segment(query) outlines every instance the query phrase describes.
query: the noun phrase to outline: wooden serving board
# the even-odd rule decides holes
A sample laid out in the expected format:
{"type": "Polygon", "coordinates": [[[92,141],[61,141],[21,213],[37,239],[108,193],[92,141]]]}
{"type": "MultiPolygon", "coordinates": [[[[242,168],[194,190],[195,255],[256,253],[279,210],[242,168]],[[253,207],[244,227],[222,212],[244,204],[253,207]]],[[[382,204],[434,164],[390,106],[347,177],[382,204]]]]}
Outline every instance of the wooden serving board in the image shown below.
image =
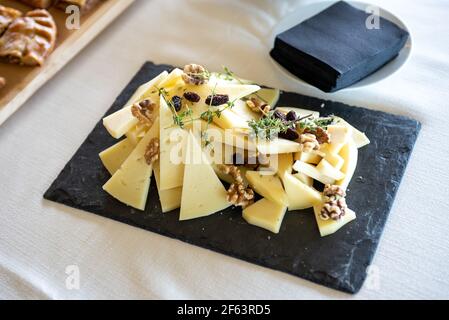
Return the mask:
{"type": "MultiPolygon", "coordinates": [[[[42,67],[26,67],[4,63],[0,63],[0,75],[6,79],[7,84],[4,88],[0,90],[0,125],[5,121],[16,111],[42,86],[50,79],[90,42],[106,27],[128,7],[135,0],[109,0],[100,4],[91,11],[81,17],[81,28],[77,30],[69,30],[65,27],[65,23],[68,16],[64,11],[56,8],[49,9],[57,24],[58,28],[58,36],[56,48],[42,67]]],[[[33,9],[16,1],[6,0],[0,0],[0,4],[20,9],[25,12],[33,9]]]]}

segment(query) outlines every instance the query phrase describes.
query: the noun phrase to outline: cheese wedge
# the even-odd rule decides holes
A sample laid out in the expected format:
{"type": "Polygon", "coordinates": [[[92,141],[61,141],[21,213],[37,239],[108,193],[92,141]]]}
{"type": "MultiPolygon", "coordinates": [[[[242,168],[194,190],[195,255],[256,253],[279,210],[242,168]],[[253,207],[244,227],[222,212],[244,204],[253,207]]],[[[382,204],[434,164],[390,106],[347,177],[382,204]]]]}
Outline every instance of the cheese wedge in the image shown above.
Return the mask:
{"type": "Polygon", "coordinates": [[[336,117],[337,121],[337,124],[340,124],[348,127],[351,128],[352,134],[352,139],[354,143],[357,148],[361,148],[371,143],[368,137],[362,132],[351,125],[346,121],[342,118],[336,117]]]}
{"type": "Polygon", "coordinates": [[[129,156],[136,146],[132,143],[131,143],[129,139],[124,139],[107,149],[100,153],[99,156],[103,164],[110,174],[112,175],[120,168],[123,163],[129,156]]]}
{"type": "Polygon", "coordinates": [[[144,137],[146,132],[149,129],[146,127],[138,124],[126,133],[126,136],[129,141],[134,145],[137,145],[140,140],[144,137]]]}
{"type": "Polygon", "coordinates": [[[344,160],[340,155],[332,153],[327,153],[323,159],[325,160],[337,170],[339,170],[343,167],[344,161],[344,160]]]}
{"type": "Polygon", "coordinates": [[[158,122],[156,122],[122,165],[107,182],[103,187],[104,190],[121,202],[140,210],[144,210],[146,203],[151,179],[152,169],[152,165],[148,165],[144,156],[147,147],[151,140],[159,136],[159,127],[158,122]]]}
{"type": "Polygon", "coordinates": [[[124,134],[130,130],[138,124],[138,120],[132,114],[131,109],[133,104],[143,100],[149,98],[154,102],[158,103],[158,92],[154,88],[159,85],[162,80],[167,76],[167,72],[164,72],[139,88],[124,108],[108,116],[103,119],[103,125],[111,135],[113,137],[117,139],[121,138],[124,134]]]}
{"type": "Polygon", "coordinates": [[[274,108],[279,100],[280,96],[280,91],[279,89],[267,88],[261,88],[261,89],[251,96],[252,98],[253,96],[258,99],[262,99],[263,101],[269,105],[274,108]]]}
{"type": "Polygon", "coordinates": [[[268,175],[255,171],[246,171],[246,177],[248,181],[251,186],[257,193],[270,200],[283,206],[288,206],[288,198],[282,186],[280,178],[274,175],[268,175]]]}
{"type": "Polygon", "coordinates": [[[289,173],[284,174],[283,182],[284,188],[288,198],[288,210],[290,211],[307,209],[312,207],[322,202],[322,196],[318,191],[302,182],[289,173]]]}
{"type": "Polygon", "coordinates": [[[345,176],[346,175],[339,170],[338,170],[330,164],[327,160],[323,159],[316,167],[317,170],[324,176],[330,177],[335,180],[342,180],[345,176]]]}
{"type": "Polygon", "coordinates": [[[358,149],[354,143],[350,142],[343,147],[340,152],[340,156],[344,159],[344,163],[340,171],[345,174],[344,178],[336,182],[336,184],[341,186],[345,189],[347,188],[355,172],[357,166],[358,158],[358,149]]]}
{"type": "Polygon", "coordinates": [[[239,100],[235,102],[234,107],[230,110],[242,118],[246,121],[258,120],[260,119],[262,114],[254,112],[247,106],[246,101],[240,100],[239,100]]]}
{"type": "Polygon", "coordinates": [[[286,154],[281,154],[277,155],[277,172],[278,176],[281,178],[282,182],[285,174],[291,174],[293,165],[293,154],[291,153],[284,153],[286,154]]]}
{"type": "Polygon", "coordinates": [[[333,184],[335,183],[335,179],[324,174],[320,171],[314,166],[297,160],[293,166],[293,169],[296,171],[304,174],[324,184],[333,184]]]}
{"type": "Polygon", "coordinates": [[[304,173],[299,172],[292,175],[298,179],[305,184],[309,186],[313,186],[313,179],[310,177],[304,174],[304,173]]]}
{"type": "Polygon", "coordinates": [[[182,186],[184,170],[183,157],[182,151],[183,152],[186,140],[187,132],[181,128],[173,126],[173,114],[162,95],[160,98],[160,172],[161,179],[160,184],[160,189],[163,190],[171,189],[182,186]]]}
{"type": "Polygon", "coordinates": [[[291,153],[295,153],[301,151],[301,145],[296,142],[284,139],[278,138],[270,141],[263,139],[258,139],[257,144],[257,150],[263,154],[274,154],[291,153]]]}
{"type": "Polygon", "coordinates": [[[341,125],[342,124],[338,124],[334,125],[329,125],[327,131],[330,136],[330,143],[328,144],[328,148],[327,150],[331,153],[338,154],[344,145],[351,139],[352,135],[352,129],[347,126],[341,125]]]}
{"type": "Polygon", "coordinates": [[[315,119],[320,117],[320,113],[315,111],[304,109],[292,107],[279,107],[275,109],[278,110],[284,113],[287,113],[291,111],[295,111],[298,117],[305,117],[311,115],[312,115],[312,118],[316,118],[315,119]]]}
{"type": "Polygon", "coordinates": [[[158,85],[159,88],[163,88],[168,91],[177,86],[178,85],[184,85],[184,83],[182,79],[183,70],[179,69],[180,68],[175,68],[161,81],[158,85]]]}
{"type": "MultiPolygon", "coordinates": [[[[248,121],[244,118],[235,113],[230,109],[224,109],[223,111],[222,109],[220,116],[213,119],[214,123],[224,129],[229,129],[238,128],[249,129],[248,121]]],[[[220,110],[224,107],[213,107],[212,110],[220,110]]]]}
{"type": "Polygon", "coordinates": [[[159,160],[153,164],[153,170],[155,178],[159,196],[160,201],[163,214],[174,210],[180,207],[181,203],[182,191],[182,187],[179,187],[171,189],[164,190],[160,190],[160,173],[159,160]]]}
{"type": "Polygon", "coordinates": [[[316,219],[320,234],[323,237],[330,235],[336,232],[343,227],[343,226],[356,219],[356,215],[354,211],[347,209],[346,213],[341,219],[336,221],[331,219],[327,220],[322,220],[320,217],[320,213],[323,205],[315,205],[314,208],[315,217],[316,219]]]}
{"type": "Polygon", "coordinates": [[[277,234],[280,230],[281,225],[286,212],[287,207],[278,203],[269,200],[264,198],[255,203],[248,207],[243,210],[243,217],[248,223],[265,229],[277,234]]]}
{"type": "Polygon", "coordinates": [[[187,220],[207,216],[227,208],[231,205],[227,200],[227,192],[223,185],[215,173],[211,165],[208,161],[195,137],[190,133],[188,137],[184,162],[185,166],[181,204],[180,216],[180,220],[187,220]]]}
{"type": "Polygon", "coordinates": [[[299,161],[305,162],[311,164],[318,164],[321,160],[322,159],[320,155],[314,152],[302,152],[302,151],[294,154],[294,160],[296,161],[300,160],[299,161]]]}

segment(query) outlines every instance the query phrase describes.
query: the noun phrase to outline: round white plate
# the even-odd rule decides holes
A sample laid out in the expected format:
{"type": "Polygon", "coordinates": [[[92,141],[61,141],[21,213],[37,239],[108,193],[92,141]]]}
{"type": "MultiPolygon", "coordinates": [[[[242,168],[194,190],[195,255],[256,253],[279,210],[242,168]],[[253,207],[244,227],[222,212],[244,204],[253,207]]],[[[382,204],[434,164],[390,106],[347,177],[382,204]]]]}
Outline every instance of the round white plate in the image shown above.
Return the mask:
{"type": "MultiPolygon", "coordinates": [[[[405,30],[409,32],[410,36],[407,42],[396,58],[371,75],[352,85],[341,90],[359,88],[373,84],[388,77],[400,69],[407,61],[411,55],[412,47],[412,39],[410,31],[403,21],[392,13],[386,10],[367,3],[356,1],[347,1],[348,3],[357,8],[365,11],[367,7],[372,6],[376,8],[379,8],[380,16],[389,20],[405,30]]],[[[313,16],[335,3],[337,1],[323,1],[300,6],[293,12],[280,21],[273,29],[270,37],[269,38],[269,51],[273,48],[276,35],[277,35],[313,16]]],[[[311,87],[311,85],[298,78],[283,67],[271,58],[271,60],[278,70],[292,80],[300,83],[303,85],[311,87]]]]}

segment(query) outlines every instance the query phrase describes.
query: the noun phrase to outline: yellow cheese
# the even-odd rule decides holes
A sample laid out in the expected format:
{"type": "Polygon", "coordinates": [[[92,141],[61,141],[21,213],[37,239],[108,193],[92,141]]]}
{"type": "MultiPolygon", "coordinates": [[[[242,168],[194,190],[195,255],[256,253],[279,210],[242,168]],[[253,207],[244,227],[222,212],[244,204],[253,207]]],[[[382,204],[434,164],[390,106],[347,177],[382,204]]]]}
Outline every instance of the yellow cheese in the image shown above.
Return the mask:
{"type": "Polygon", "coordinates": [[[251,95],[256,98],[261,99],[266,103],[272,107],[275,107],[279,99],[280,95],[280,91],[279,89],[267,88],[261,88],[260,90],[255,93],[257,94],[251,95]]]}
{"type": "Polygon", "coordinates": [[[154,87],[158,85],[167,76],[167,72],[163,72],[158,76],[153,79],[139,88],[124,108],[108,116],[103,119],[103,125],[111,135],[113,137],[117,139],[121,137],[127,132],[137,125],[138,121],[132,114],[131,109],[133,104],[149,97],[153,102],[158,103],[158,92],[154,91],[154,87]]]}
{"type": "Polygon", "coordinates": [[[254,112],[247,106],[246,101],[241,100],[237,100],[231,110],[246,121],[256,120],[260,119],[262,114],[254,112]]]}
{"type": "Polygon", "coordinates": [[[317,204],[321,203],[322,199],[321,195],[318,191],[311,187],[305,184],[291,174],[285,173],[283,180],[284,187],[288,198],[288,207],[289,211],[306,209],[312,207],[317,204]]]}
{"type": "Polygon", "coordinates": [[[320,113],[315,111],[304,109],[292,107],[279,107],[275,109],[278,110],[284,113],[287,113],[294,110],[298,117],[305,117],[311,115],[312,115],[312,118],[316,118],[315,119],[320,117],[320,113]]]}
{"type": "Polygon", "coordinates": [[[296,171],[304,174],[324,184],[333,184],[335,183],[335,179],[326,175],[321,172],[314,166],[297,160],[293,166],[293,169],[296,171]]]}
{"type": "Polygon", "coordinates": [[[211,165],[208,161],[195,137],[190,133],[188,136],[187,146],[184,160],[185,166],[182,195],[180,216],[180,220],[187,220],[207,216],[231,206],[227,199],[227,192],[223,185],[216,175],[211,165]]]}
{"type": "Polygon", "coordinates": [[[296,161],[300,160],[299,161],[305,162],[311,164],[318,164],[321,160],[322,159],[320,155],[314,152],[302,152],[302,151],[294,154],[294,160],[296,161]]]}
{"type": "Polygon", "coordinates": [[[337,170],[340,170],[342,167],[344,163],[344,160],[340,155],[332,153],[327,153],[323,159],[327,161],[330,164],[337,170]]]}
{"type": "Polygon", "coordinates": [[[371,143],[370,142],[370,141],[366,135],[362,132],[351,125],[343,119],[338,117],[336,117],[338,125],[339,124],[341,124],[350,127],[352,131],[352,139],[356,147],[359,148],[363,147],[371,143]]]}
{"type": "Polygon", "coordinates": [[[183,80],[182,79],[183,70],[182,70],[178,68],[174,68],[158,85],[159,88],[165,88],[163,89],[169,90],[177,86],[178,85],[184,84],[183,80]]]}
{"type": "Polygon", "coordinates": [[[183,154],[182,154],[185,144],[187,132],[179,127],[175,127],[173,121],[173,115],[171,110],[161,95],[160,100],[160,172],[161,180],[160,189],[163,190],[171,189],[182,186],[184,170],[183,158],[183,154]]]}
{"type": "Polygon", "coordinates": [[[337,184],[341,186],[346,189],[348,186],[355,172],[357,166],[358,158],[358,149],[354,143],[350,142],[343,147],[340,152],[340,156],[344,159],[344,163],[341,170],[346,176],[341,180],[337,181],[336,185],[337,184]]]}
{"type": "Polygon", "coordinates": [[[277,166],[277,173],[279,177],[283,180],[285,174],[291,174],[292,170],[293,162],[293,157],[292,153],[284,153],[286,154],[281,154],[277,155],[277,166]]]}
{"type": "Polygon", "coordinates": [[[151,140],[159,136],[159,126],[156,122],[122,165],[107,182],[103,187],[106,192],[123,203],[140,210],[144,210],[146,203],[151,179],[152,169],[152,165],[148,165],[144,156],[147,147],[151,140]]]}
{"type": "Polygon", "coordinates": [[[229,109],[225,109],[223,110],[222,111],[223,107],[213,107],[210,109],[215,110],[222,110],[220,116],[221,117],[214,117],[213,121],[219,126],[224,129],[228,129],[239,128],[249,129],[249,127],[248,123],[246,119],[240,116],[229,109]]]}
{"type": "MultiPolygon", "coordinates": [[[[219,179],[229,184],[231,184],[235,182],[232,176],[228,174],[223,173],[223,171],[218,168],[216,164],[215,166],[214,163],[212,166],[215,172],[219,179]]],[[[239,166],[239,170],[240,170],[243,182],[243,183],[246,187],[249,183],[246,178],[246,173],[249,169],[245,167],[241,166],[239,166]]]]}
{"type": "Polygon", "coordinates": [[[180,207],[181,203],[182,191],[182,187],[179,187],[171,189],[164,190],[160,190],[160,174],[159,161],[154,163],[153,168],[155,178],[159,196],[160,201],[163,214],[174,210],[180,207]]]}
{"type": "Polygon", "coordinates": [[[323,159],[316,167],[316,168],[321,174],[325,176],[330,177],[335,180],[342,180],[345,176],[345,174],[331,165],[327,160],[323,159]]]}
{"type": "Polygon", "coordinates": [[[273,202],[267,199],[262,199],[248,207],[243,210],[243,217],[248,223],[265,229],[277,234],[279,231],[284,217],[286,212],[287,207],[284,205],[280,205],[279,203],[273,202]]]}
{"type": "Polygon", "coordinates": [[[327,220],[322,220],[320,217],[320,213],[323,205],[315,205],[314,208],[315,217],[317,222],[320,234],[323,237],[333,234],[345,225],[350,222],[356,219],[356,214],[351,209],[347,209],[346,213],[341,219],[336,221],[331,219],[327,220]]]}
{"type": "Polygon", "coordinates": [[[282,186],[280,178],[274,175],[270,175],[262,174],[256,171],[246,171],[246,177],[250,184],[257,193],[270,200],[284,206],[288,206],[288,199],[286,194],[282,186]]]}
{"type": "Polygon", "coordinates": [[[124,139],[107,149],[100,153],[99,156],[103,164],[108,171],[112,175],[118,170],[123,163],[129,156],[136,146],[130,142],[129,139],[124,139]]]}
{"type": "Polygon", "coordinates": [[[265,139],[258,139],[257,144],[257,150],[263,154],[272,154],[293,153],[301,151],[301,145],[296,142],[284,139],[277,138],[273,140],[269,141],[265,139]]]}
{"type": "Polygon", "coordinates": [[[305,184],[309,186],[313,186],[313,179],[310,177],[304,174],[304,173],[299,172],[292,175],[298,179],[305,184]]]}
{"type": "Polygon", "coordinates": [[[327,131],[330,136],[330,142],[328,145],[328,151],[331,153],[338,154],[342,148],[350,139],[352,135],[352,129],[346,126],[337,124],[335,125],[329,125],[327,131]]]}
{"type": "Polygon", "coordinates": [[[134,145],[137,145],[140,140],[144,137],[146,132],[148,129],[148,127],[144,126],[138,124],[126,133],[126,136],[129,141],[134,145]]]}

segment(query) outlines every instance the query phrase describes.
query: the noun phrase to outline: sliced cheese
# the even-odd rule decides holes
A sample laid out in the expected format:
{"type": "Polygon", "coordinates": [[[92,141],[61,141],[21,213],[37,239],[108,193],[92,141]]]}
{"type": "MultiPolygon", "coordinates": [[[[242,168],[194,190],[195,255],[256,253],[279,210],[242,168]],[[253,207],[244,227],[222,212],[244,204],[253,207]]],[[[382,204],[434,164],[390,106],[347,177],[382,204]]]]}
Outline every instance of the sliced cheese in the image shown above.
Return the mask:
{"type": "Polygon", "coordinates": [[[302,151],[294,154],[294,160],[297,161],[299,160],[300,161],[312,164],[318,164],[321,160],[322,159],[320,155],[318,153],[312,152],[302,152],[302,151]]]}
{"type": "Polygon", "coordinates": [[[320,117],[320,113],[315,111],[304,109],[293,107],[279,107],[275,109],[278,110],[284,113],[287,113],[294,110],[298,117],[305,117],[311,115],[313,116],[311,117],[316,119],[320,117]]]}
{"type": "Polygon", "coordinates": [[[183,152],[186,140],[187,132],[179,127],[175,127],[173,121],[173,115],[171,110],[162,96],[160,98],[160,172],[161,180],[160,189],[163,190],[171,189],[182,186],[184,170],[183,157],[183,152]]]}
{"type": "Polygon", "coordinates": [[[351,125],[346,121],[342,118],[336,117],[338,125],[339,124],[341,124],[351,128],[352,132],[352,139],[354,143],[357,148],[361,148],[371,143],[368,137],[362,132],[351,125]]]}
{"type": "Polygon", "coordinates": [[[345,176],[345,174],[331,165],[326,159],[323,159],[316,167],[316,168],[321,174],[325,176],[330,177],[335,180],[342,180],[345,176]]]}
{"type": "Polygon", "coordinates": [[[277,158],[277,173],[279,177],[283,180],[285,174],[291,174],[293,165],[293,154],[291,153],[286,153],[284,154],[280,154],[275,157],[276,160],[277,158]]]}
{"type": "Polygon", "coordinates": [[[160,201],[163,214],[174,210],[180,207],[181,203],[182,191],[182,187],[172,188],[174,189],[160,190],[160,170],[159,161],[154,163],[153,168],[155,178],[159,196],[160,201]]]}
{"type": "Polygon", "coordinates": [[[304,174],[324,184],[333,184],[335,183],[335,179],[326,175],[325,175],[321,172],[314,166],[297,160],[293,166],[293,169],[296,171],[304,174]]]}
{"type": "Polygon", "coordinates": [[[246,121],[258,120],[260,119],[262,114],[254,112],[247,106],[246,101],[241,100],[237,100],[239,101],[236,101],[232,109],[231,110],[246,121]]]}
{"type": "Polygon", "coordinates": [[[257,150],[263,154],[274,154],[291,153],[295,153],[301,151],[301,145],[296,142],[284,139],[277,138],[273,140],[269,141],[265,139],[258,139],[257,144],[257,150]]]}
{"type": "Polygon", "coordinates": [[[328,145],[328,151],[331,153],[338,154],[344,145],[351,139],[352,133],[352,129],[346,126],[339,124],[335,124],[337,125],[332,125],[328,126],[327,131],[330,136],[330,142],[328,145]]]}
{"type": "Polygon", "coordinates": [[[180,216],[180,220],[187,220],[207,216],[222,210],[230,206],[230,204],[227,200],[227,192],[223,185],[215,173],[211,165],[208,161],[195,137],[190,133],[188,137],[185,159],[185,166],[181,204],[180,216]]]}
{"type": "Polygon", "coordinates": [[[113,137],[117,139],[121,138],[124,134],[130,130],[138,124],[138,120],[132,114],[131,108],[134,103],[141,101],[145,99],[150,98],[154,102],[158,103],[158,91],[154,90],[167,75],[167,72],[163,72],[158,76],[153,79],[147,83],[141,86],[133,96],[128,102],[126,106],[114,113],[108,116],[103,119],[103,125],[111,135],[113,137]]]}
{"type": "Polygon", "coordinates": [[[289,211],[306,209],[311,207],[322,202],[322,196],[318,191],[302,182],[291,174],[285,173],[283,180],[284,188],[288,198],[288,207],[289,211]]]}
{"type": "Polygon", "coordinates": [[[298,179],[305,184],[309,186],[313,186],[313,179],[310,177],[304,174],[304,173],[299,172],[292,175],[298,179]]]}
{"type": "Polygon", "coordinates": [[[271,201],[267,199],[262,199],[248,207],[243,210],[243,217],[248,223],[265,229],[277,234],[280,230],[281,225],[286,212],[287,207],[278,203],[271,201]]]}
{"type": "Polygon", "coordinates": [[[339,170],[343,167],[344,161],[344,160],[340,155],[332,153],[327,153],[323,159],[327,161],[330,164],[337,170],[339,170]]]}
{"type": "Polygon", "coordinates": [[[110,174],[113,175],[120,167],[123,163],[129,156],[136,146],[132,143],[131,143],[129,139],[124,139],[105,150],[99,154],[99,156],[103,164],[110,174]]]}
{"type": "Polygon", "coordinates": [[[157,121],[153,126],[139,143],[122,165],[107,182],[103,187],[106,192],[123,203],[140,210],[144,210],[146,203],[151,179],[152,169],[152,165],[148,165],[144,156],[147,147],[151,140],[159,136],[159,127],[157,121]]]}
{"type": "MultiPolygon", "coordinates": [[[[235,113],[230,109],[225,109],[220,112],[220,116],[218,118],[217,116],[213,118],[214,123],[224,129],[229,129],[238,128],[249,129],[249,126],[247,120],[239,115],[235,113]]],[[[213,107],[212,110],[220,110],[224,107],[213,107]]]]}
{"type": "Polygon", "coordinates": [[[126,136],[129,141],[134,145],[137,145],[140,140],[144,137],[146,132],[148,129],[148,127],[142,126],[138,124],[126,133],[126,136]]]}
{"type": "Polygon", "coordinates": [[[346,213],[341,219],[337,220],[331,220],[333,219],[325,220],[320,219],[320,213],[323,205],[315,205],[314,208],[315,217],[317,222],[320,234],[323,237],[330,235],[336,232],[343,227],[343,226],[356,219],[356,215],[354,211],[347,209],[346,213]]]}
{"type": "Polygon", "coordinates": [[[178,85],[184,84],[183,80],[182,79],[183,70],[179,69],[180,68],[175,68],[159,83],[158,87],[160,88],[164,88],[165,90],[169,90],[177,86],[178,85]]]}
{"type": "Polygon", "coordinates": [[[340,171],[346,175],[342,180],[340,180],[335,183],[346,189],[348,186],[355,172],[357,166],[358,158],[358,149],[354,143],[350,142],[343,147],[340,152],[340,156],[344,159],[344,163],[340,171]]]}
{"type": "Polygon", "coordinates": [[[269,88],[261,88],[260,90],[256,92],[253,96],[256,98],[261,99],[266,103],[272,107],[275,107],[280,97],[280,91],[279,89],[269,88]]]}
{"type": "Polygon", "coordinates": [[[257,193],[270,200],[284,206],[288,206],[288,199],[286,194],[282,186],[280,178],[274,175],[268,175],[255,171],[246,171],[246,177],[249,183],[257,193]]]}

